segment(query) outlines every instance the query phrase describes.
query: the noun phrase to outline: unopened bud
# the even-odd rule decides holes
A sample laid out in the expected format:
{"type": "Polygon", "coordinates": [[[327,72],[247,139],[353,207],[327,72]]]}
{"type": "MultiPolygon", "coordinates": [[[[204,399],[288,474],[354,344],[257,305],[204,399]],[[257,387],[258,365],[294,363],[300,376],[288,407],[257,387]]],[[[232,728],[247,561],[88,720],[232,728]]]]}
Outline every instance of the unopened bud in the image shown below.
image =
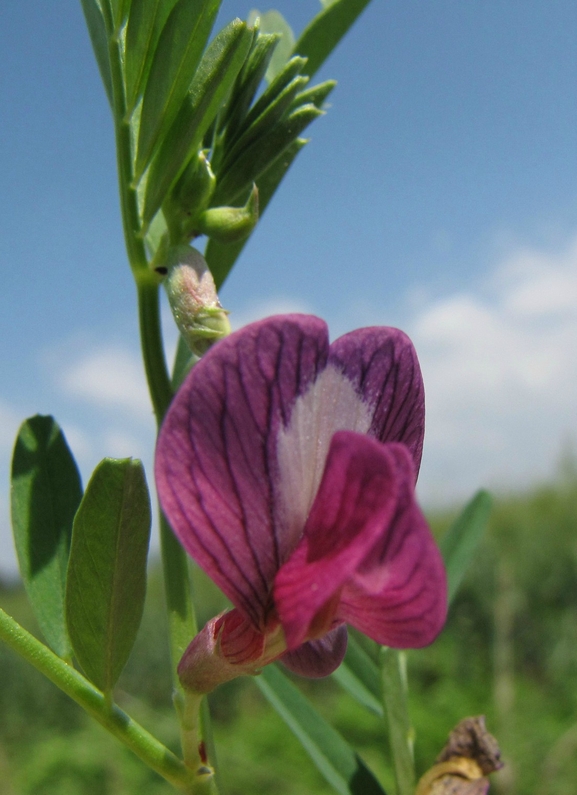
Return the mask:
{"type": "Polygon", "coordinates": [[[220,304],[212,275],[202,255],[195,249],[189,246],[182,245],[171,248],[168,252],[166,260],[167,275],[164,284],[175,321],[183,337],[194,354],[201,357],[213,343],[230,334],[230,324],[227,313],[220,304]]]}
{"type": "Polygon", "coordinates": [[[216,184],[216,178],[213,172],[209,161],[204,152],[200,151],[193,158],[186,167],[171,193],[163,205],[163,211],[172,232],[183,240],[189,240],[198,233],[197,222],[198,217],[208,205],[216,184]]]}
{"type": "Polygon", "coordinates": [[[245,207],[221,207],[211,208],[203,212],[196,221],[196,230],[221,243],[231,243],[240,242],[250,235],[257,223],[259,215],[258,198],[258,187],[254,185],[245,207]]]}

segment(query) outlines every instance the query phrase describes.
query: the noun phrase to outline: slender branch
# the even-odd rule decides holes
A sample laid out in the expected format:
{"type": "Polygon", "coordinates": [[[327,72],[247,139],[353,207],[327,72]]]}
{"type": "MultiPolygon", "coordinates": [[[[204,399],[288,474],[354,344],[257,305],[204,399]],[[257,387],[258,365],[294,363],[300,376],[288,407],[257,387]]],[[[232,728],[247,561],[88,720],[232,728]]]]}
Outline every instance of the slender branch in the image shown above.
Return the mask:
{"type": "Polygon", "coordinates": [[[390,742],[394,765],[397,788],[397,795],[413,795],[415,788],[415,775],[413,749],[414,731],[411,724],[408,707],[408,693],[406,673],[406,657],[404,652],[384,647],[381,651],[381,669],[383,688],[383,700],[389,728],[390,742]]]}
{"type": "Polygon", "coordinates": [[[88,713],[131,750],[144,762],[175,787],[185,792],[194,792],[194,779],[191,771],[173,753],[118,707],[107,703],[105,696],[77,671],[61,659],[22,627],[13,619],[0,609],[0,638],[68,695],[88,713]]]}

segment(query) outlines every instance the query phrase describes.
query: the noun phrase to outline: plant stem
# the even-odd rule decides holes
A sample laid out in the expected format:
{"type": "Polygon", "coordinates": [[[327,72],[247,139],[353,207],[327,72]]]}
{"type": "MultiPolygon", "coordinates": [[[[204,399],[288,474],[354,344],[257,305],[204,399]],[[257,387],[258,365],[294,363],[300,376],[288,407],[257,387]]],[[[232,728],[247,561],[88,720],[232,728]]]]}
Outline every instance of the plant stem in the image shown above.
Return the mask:
{"type": "Polygon", "coordinates": [[[0,609],[0,638],[69,696],[111,733],[127,746],[144,762],[175,787],[185,792],[193,792],[194,781],[192,773],[173,753],[118,707],[108,703],[104,695],[77,671],[61,659],[14,620],[0,609]]]}
{"type": "Polygon", "coordinates": [[[387,717],[397,788],[397,795],[413,795],[415,790],[415,776],[413,751],[414,733],[411,723],[408,708],[408,693],[406,673],[406,657],[405,652],[383,647],[380,656],[384,706],[387,717]]]}
{"type": "MultiPolygon", "coordinates": [[[[114,112],[120,199],[124,232],[128,257],[137,287],[140,336],[144,366],[151,400],[159,428],[172,399],[173,393],[166,363],[160,320],[159,297],[159,278],[148,266],[140,219],[137,190],[133,185],[134,176],[132,143],[130,122],[127,117],[122,68],[121,41],[116,33],[109,38],[109,50],[113,90],[114,112]]],[[[177,665],[186,647],[198,630],[192,602],[187,556],[174,536],[166,519],[161,512],[160,527],[164,581],[168,618],[173,682],[176,689],[181,689],[177,674],[177,665]]],[[[195,779],[196,792],[216,792],[213,774],[195,779]]],[[[204,729],[210,737],[209,728],[203,720],[198,739],[204,739],[204,729]]]]}

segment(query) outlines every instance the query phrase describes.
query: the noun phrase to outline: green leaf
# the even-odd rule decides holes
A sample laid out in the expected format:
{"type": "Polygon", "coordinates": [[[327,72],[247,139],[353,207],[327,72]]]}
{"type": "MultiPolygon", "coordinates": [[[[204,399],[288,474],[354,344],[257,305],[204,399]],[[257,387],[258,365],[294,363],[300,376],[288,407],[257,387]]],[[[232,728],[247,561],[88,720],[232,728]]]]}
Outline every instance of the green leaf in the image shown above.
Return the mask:
{"type": "Polygon", "coordinates": [[[146,195],[143,216],[145,226],[152,220],[171,188],[186,166],[191,156],[200,144],[205,133],[212,122],[241,68],[251,43],[252,32],[241,20],[235,20],[216,36],[203,57],[186,100],[152,164],[147,180],[146,195]]]}
{"type": "Polygon", "coordinates": [[[384,791],[372,773],[333,727],[325,721],[302,694],[276,666],[270,665],[265,667],[255,681],[262,692],[297,737],[319,770],[332,787],[341,795],[384,795],[384,791]]]}
{"type": "Polygon", "coordinates": [[[64,604],[66,576],[73,519],[82,498],[82,487],[77,467],[60,427],[52,417],[38,415],[25,421],[20,428],[16,441],[12,462],[11,483],[11,512],[15,544],[22,578],[31,604],[43,634],[54,651],[63,658],[71,658],[71,648],[66,627],[64,604]]]}
{"type": "Polygon", "coordinates": [[[246,115],[260,85],[278,41],[278,36],[272,35],[262,35],[258,33],[253,40],[253,45],[245,63],[238,77],[232,92],[228,109],[221,122],[221,129],[226,129],[225,136],[227,142],[233,139],[246,115]]]}
{"type": "Polygon", "coordinates": [[[293,105],[295,108],[300,105],[310,103],[314,104],[317,108],[322,109],[325,101],[337,84],[336,80],[328,80],[311,87],[299,93],[295,98],[293,105]]]}
{"type": "Polygon", "coordinates": [[[285,66],[275,79],[265,90],[254,105],[250,109],[242,125],[241,133],[252,125],[257,120],[285,89],[301,72],[307,60],[300,57],[293,57],[285,66]]]}
{"type": "Polygon", "coordinates": [[[275,50],[265,75],[267,82],[271,82],[278,74],[282,70],[292,54],[295,43],[295,39],[294,34],[290,25],[279,11],[273,9],[264,13],[254,10],[250,12],[249,19],[249,24],[258,17],[261,31],[266,34],[279,34],[280,40],[275,50]]]}
{"type": "Polygon", "coordinates": [[[267,133],[245,149],[217,181],[217,187],[211,201],[212,206],[234,206],[237,202],[245,199],[253,182],[259,183],[259,177],[290,145],[312,121],[324,113],[311,104],[300,107],[286,116],[267,133]]]}
{"type": "Polygon", "coordinates": [[[132,0],[126,31],[125,60],[126,100],[128,113],[132,112],[144,88],[161,32],[171,11],[175,4],[176,0],[132,0]]]}
{"type": "MultiPolygon", "coordinates": [[[[305,139],[297,138],[260,176],[257,181],[257,185],[259,192],[259,214],[261,218],[264,211],[280,182],[290,167],[296,156],[306,143],[305,139]]],[[[217,290],[220,289],[247,241],[243,241],[233,244],[223,244],[209,239],[204,254],[216,284],[217,290]]]]}
{"type": "Polygon", "coordinates": [[[178,0],[172,10],[160,35],[153,58],[144,94],[140,124],[136,170],[138,180],[153,156],[155,149],[170,128],[178,113],[189,89],[207,41],[220,5],[220,0],[178,0]]]}
{"type": "Polygon", "coordinates": [[[489,494],[482,490],[477,493],[469,503],[441,540],[440,546],[447,572],[448,588],[448,600],[450,605],[468,568],[472,561],[480,541],[487,527],[492,504],[492,500],[489,494]]]}
{"type": "Polygon", "coordinates": [[[69,634],[75,655],[86,674],[96,686],[108,693],[116,682],[127,660],[135,640],[143,611],[146,583],[146,565],[151,519],[150,500],[141,461],[104,459],[95,469],[74,521],[66,590],[66,615],[69,634]]]}
{"type": "Polygon", "coordinates": [[[113,103],[113,93],[111,72],[108,48],[108,37],[104,20],[100,7],[96,0],[81,0],[82,5],[92,45],[100,73],[109,102],[112,107],[113,103]]]}
{"type": "Polygon", "coordinates": [[[293,53],[309,58],[307,64],[303,71],[310,76],[316,72],[371,0],[334,0],[334,2],[327,4],[305,29],[293,47],[293,53]]]}
{"type": "Polygon", "coordinates": [[[297,76],[284,89],[244,131],[228,151],[221,167],[226,172],[227,166],[231,165],[246,148],[272,130],[293,104],[295,97],[309,81],[309,77],[297,76]]]}
{"type": "Polygon", "coordinates": [[[125,21],[131,6],[131,0],[109,0],[114,24],[115,30],[119,31],[125,21]]]}
{"type": "Polygon", "coordinates": [[[377,665],[349,632],[346,656],[341,665],[331,676],[356,700],[371,711],[379,716],[383,716],[381,677],[380,671],[377,665]]]}

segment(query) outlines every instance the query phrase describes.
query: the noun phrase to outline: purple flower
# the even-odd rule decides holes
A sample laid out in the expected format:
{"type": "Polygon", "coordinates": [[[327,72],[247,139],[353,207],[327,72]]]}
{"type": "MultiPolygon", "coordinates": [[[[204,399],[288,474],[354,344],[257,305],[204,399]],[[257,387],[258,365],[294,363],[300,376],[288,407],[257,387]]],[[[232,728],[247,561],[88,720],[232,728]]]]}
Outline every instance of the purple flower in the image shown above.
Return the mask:
{"type": "Polygon", "coordinates": [[[279,656],[289,669],[307,676],[325,676],[336,668],[346,653],[346,621],[379,643],[399,648],[420,647],[432,642],[444,623],[446,612],[446,580],[441,557],[413,494],[421,456],[424,428],[424,393],[416,352],[406,335],[393,328],[375,327],[350,332],[329,345],[326,323],[313,316],[285,315],[253,323],[218,343],[193,369],[174,400],[162,428],[156,452],[156,479],[161,505],[185,549],[226,594],[236,608],[211,620],[186,650],[178,670],[184,685],[204,693],[220,682],[243,673],[252,673],[279,656]]]}

